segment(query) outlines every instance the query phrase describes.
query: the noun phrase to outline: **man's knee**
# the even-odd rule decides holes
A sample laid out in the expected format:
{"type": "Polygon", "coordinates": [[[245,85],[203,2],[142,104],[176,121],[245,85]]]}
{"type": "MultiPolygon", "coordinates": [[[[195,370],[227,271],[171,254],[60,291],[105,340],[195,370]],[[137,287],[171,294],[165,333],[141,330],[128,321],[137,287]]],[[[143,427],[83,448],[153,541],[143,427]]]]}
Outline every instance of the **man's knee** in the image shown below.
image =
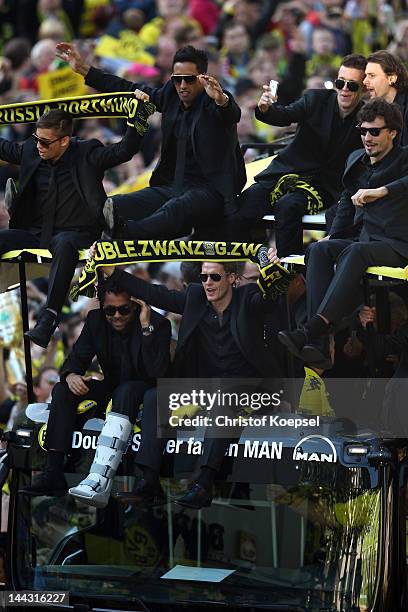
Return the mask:
{"type": "Polygon", "coordinates": [[[275,221],[294,220],[299,219],[300,223],[306,210],[307,201],[303,194],[295,193],[289,193],[282,196],[274,205],[275,221]]]}
{"type": "Polygon", "coordinates": [[[67,383],[65,381],[61,382],[57,382],[52,391],[52,403],[57,402],[63,402],[67,400],[72,398],[73,394],[70,390],[67,383]]]}
{"type": "Polygon", "coordinates": [[[327,240],[317,242],[313,243],[307,248],[305,255],[305,265],[308,265],[310,263],[329,257],[330,249],[329,241],[327,240]]]}
{"type": "Polygon", "coordinates": [[[145,383],[141,383],[133,381],[129,381],[119,385],[114,391],[112,395],[112,411],[127,415],[133,418],[140,405],[143,400],[143,396],[145,392],[146,387],[145,383]]]}
{"type": "Polygon", "coordinates": [[[58,257],[60,259],[64,261],[68,259],[73,259],[78,258],[78,246],[74,238],[69,238],[53,241],[50,246],[50,250],[54,258],[58,257]]]}

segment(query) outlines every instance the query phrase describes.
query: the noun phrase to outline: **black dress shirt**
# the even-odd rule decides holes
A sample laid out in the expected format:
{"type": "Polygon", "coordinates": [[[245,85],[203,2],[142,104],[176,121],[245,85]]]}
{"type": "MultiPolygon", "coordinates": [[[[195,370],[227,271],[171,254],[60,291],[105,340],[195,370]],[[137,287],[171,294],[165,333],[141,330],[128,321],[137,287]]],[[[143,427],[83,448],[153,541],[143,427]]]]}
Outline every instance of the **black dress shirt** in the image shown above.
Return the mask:
{"type": "Polygon", "coordinates": [[[198,343],[198,364],[200,376],[209,378],[214,377],[222,378],[235,377],[256,377],[258,374],[239,349],[235,341],[231,332],[231,317],[232,302],[220,317],[209,303],[205,313],[196,331],[198,343]]]}
{"type": "Polygon", "coordinates": [[[46,207],[46,203],[51,172],[51,166],[56,167],[56,205],[53,229],[55,231],[68,230],[88,230],[92,228],[93,223],[89,210],[84,205],[79,193],[76,189],[72,179],[70,164],[70,148],[69,148],[58,161],[54,163],[44,160],[41,161],[35,174],[35,179],[36,197],[34,198],[35,206],[35,213],[33,227],[41,227],[44,219],[43,212],[46,207]]]}
{"type": "Polygon", "coordinates": [[[182,119],[183,115],[186,122],[186,147],[184,169],[184,177],[183,184],[187,186],[192,186],[205,185],[207,182],[202,172],[194,152],[192,138],[192,127],[193,121],[198,110],[197,99],[191,107],[185,108],[180,102],[180,106],[165,155],[166,165],[166,181],[169,185],[173,184],[174,177],[176,173],[176,166],[179,161],[177,157],[177,145],[181,130],[182,119]]]}

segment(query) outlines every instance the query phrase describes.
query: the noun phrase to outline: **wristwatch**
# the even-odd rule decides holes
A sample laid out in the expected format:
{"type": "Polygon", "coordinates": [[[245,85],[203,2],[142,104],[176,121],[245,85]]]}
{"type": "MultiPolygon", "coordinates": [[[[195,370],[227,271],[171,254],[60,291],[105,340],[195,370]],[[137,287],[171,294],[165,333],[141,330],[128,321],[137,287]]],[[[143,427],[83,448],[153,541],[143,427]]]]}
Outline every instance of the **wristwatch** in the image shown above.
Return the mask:
{"type": "Polygon", "coordinates": [[[143,327],[141,328],[142,334],[145,336],[147,336],[151,334],[154,330],[154,326],[151,324],[147,325],[149,326],[143,327]]]}

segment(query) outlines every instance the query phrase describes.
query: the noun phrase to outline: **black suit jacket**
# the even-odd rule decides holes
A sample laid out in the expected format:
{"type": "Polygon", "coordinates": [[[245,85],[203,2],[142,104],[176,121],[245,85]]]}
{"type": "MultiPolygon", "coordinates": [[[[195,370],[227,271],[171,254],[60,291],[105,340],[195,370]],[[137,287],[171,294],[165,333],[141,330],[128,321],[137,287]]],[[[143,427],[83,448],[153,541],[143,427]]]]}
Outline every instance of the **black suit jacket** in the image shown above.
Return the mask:
{"type": "MultiPolygon", "coordinates": [[[[270,107],[267,112],[262,114],[258,107],[255,112],[256,118],[265,123],[277,126],[288,126],[294,123],[298,124],[297,130],[293,140],[271,163],[267,168],[255,177],[256,182],[274,184],[279,176],[289,173],[296,173],[306,176],[316,176],[320,185],[336,200],[341,193],[342,189],[341,179],[347,158],[352,151],[361,147],[361,139],[353,121],[348,126],[347,131],[339,142],[339,146],[334,146],[331,142],[333,118],[338,111],[337,96],[336,92],[327,90],[309,90],[297,101],[287,106],[275,104],[270,107]]],[[[352,113],[353,118],[357,115],[359,107],[352,113]]]]}
{"type": "MultiPolygon", "coordinates": [[[[107,322],[105,316],[99,308],[89,312],[80,335],[63,365],[61,369],[61,380],[65,380],[69,373],[84,375],[96,355],[108,386],[113,389],[119,381],[113,381],[111,366],[111,346],[112,328],[107,322]]],[[[134,366],[137,370],[142,363],[148,378],[153,381],[157,378],[165,376],[170,365],[170,349],[171,325],[169,320],[152,310],[151,315],[151,323],[154,327],[154,332],[148,336],[142,336],[140,322],[137,316],[133,321],[131,334],[130,349],[134,366]]]]}
{"type": "Polygon", "coordinates": [[[394,101],[399,107],[401,111],[403,118],[403,125],[401,134],[401,138],[400,142],[401,146],[408,146],[408,90],[404,91],[398,92],[396,97],[394,101]]]}
{"type": "Polygon", "coordinates": [[[336,215],[331,228],[331,238],[358,236],[360,241],[380,240],[389,244],[398,254],[408,258],[408,148],[396,144],[383,160],[371,167],[372,171],[371,176],[368,181],[362,181],[362,159],[369,163],[364,149],[357,150],[350,155],[343,178],[344,190],[340,199],[336,215]],[[389,192],[387,196],[360,207],[355,207],[350,198],[361,188],[376,188],[386,186],[389,192]]]}
{"type": "MultiPolygon", "coordinates": [[[[232,202],[235,196],[240,193],[246,183],[246,174],[244,161],[239,145],[236,126],[242,113],[229,92],[230,103],[223,108],[219,107],[207,94],[203,93],[198,100],[199,107],[192,125],[192,140],[194,152],[201,171],[210,185],[223,196],[225,202],[232,202]]],[[[149,94],[151,101],[155,104],[158,111],[162,113],[162,134],[161,157],[152,175],[150,182],[151,187],[163,184],[164,170],[167,149],[180,105],[180,101],[175,88],[171,81],[159,88],[152,88],[142,83],[134,83],[91,67],[86,77],[85,82],[92,87],[102,92],[125,91],[134,91],[137,87],[149,94]]]]}
{"type": "MultiPolygon", "coordinates": [[[[120,142],[105,146],[99,141],[95,139],[83,141],[75,137],[71,139],[69,150],[72,180],[81,198],[84,205],[90,212],[95,225],[95,233],[100,232],[104,224],[102,213],[103,205],[107,197],[102,184],[105,170],[130,160],[139,149],[141,138],[134,128],[128,128],[124,137],[120,142]]],[[[35,142],[30,138],[22,144],[0,138],[0,159],[21,166],[19,178],[19,190],[11,211],[10,228],[27,229],[31,226],[33,209],[32,202],[34,191],[33,181],[34,175],[41,161],[35,142]]],[[[71,224],[75,227],[75,218],[71,224]]]]}
{"type": "MultiPolygon", "coordinates": [[[[180,327],[173,369],[174,375],[178,377],[198,377],[197,347],[194,341],[194,332],[202,319],[208,304],[204,289],[201,284],[190,284],[185,291],[168,290],[165,286],[151,284],[121,270],[117,268],[114,274],[123,289],[129,294],[137,297],[161,309],[183,315],[180,327]]],[[[271,300],[263,299],[256,284],[248,284],[234,290],[235,294],[232,304],[231,323],[231,332],[238,347],[249,363],[259,372],[259,376],[269,378],[282,375],[276,354],[269,348],[265,347],[264,332],[264,317],[278,308],[278,303],[271,300]]]]}

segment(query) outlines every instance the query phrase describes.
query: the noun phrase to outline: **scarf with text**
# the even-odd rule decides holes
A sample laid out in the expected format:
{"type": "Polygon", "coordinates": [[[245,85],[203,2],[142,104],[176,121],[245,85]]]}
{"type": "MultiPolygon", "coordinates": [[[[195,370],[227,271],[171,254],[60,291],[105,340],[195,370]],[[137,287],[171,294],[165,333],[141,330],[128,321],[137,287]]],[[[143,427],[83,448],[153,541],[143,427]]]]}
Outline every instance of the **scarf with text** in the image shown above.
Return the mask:
{"type": "Polygon", "coordinates": [[[97,269],[104,266],[129,265],[144,262],[189,261],[209,261],[222,262],[245,261],[249,260],[258,264],[260,274],[257,284],[265,298],[274,299],[286,292],[292,276],[292,270],[278,263],[270,263],[267,254],[268,250],[265,245],[248,243],[228,242],[157,240],[112,240],[112,241],[98,241],[95,257],[88,260],[78,280],[71,288],[70,297],[75,301],[79,295],[95,296],[94,285],[97,280],[97,269]]]}
{"type": "Polygon", "coordinates": [[[37,122],[41,116],[53,109],[63,109],[75,119],[102,118],[126,118],[128,126],[138,128],[138,117],[141,111],[148,108],[148,115],[155,107],[151,104],[138,101],[135,97],[133,92],[118,92],[114,93],[106,93],[81,96],[70,98],[63,98],[48,100],[42,100],[4,105],[0,105],[0,125],[37,122]]]}

